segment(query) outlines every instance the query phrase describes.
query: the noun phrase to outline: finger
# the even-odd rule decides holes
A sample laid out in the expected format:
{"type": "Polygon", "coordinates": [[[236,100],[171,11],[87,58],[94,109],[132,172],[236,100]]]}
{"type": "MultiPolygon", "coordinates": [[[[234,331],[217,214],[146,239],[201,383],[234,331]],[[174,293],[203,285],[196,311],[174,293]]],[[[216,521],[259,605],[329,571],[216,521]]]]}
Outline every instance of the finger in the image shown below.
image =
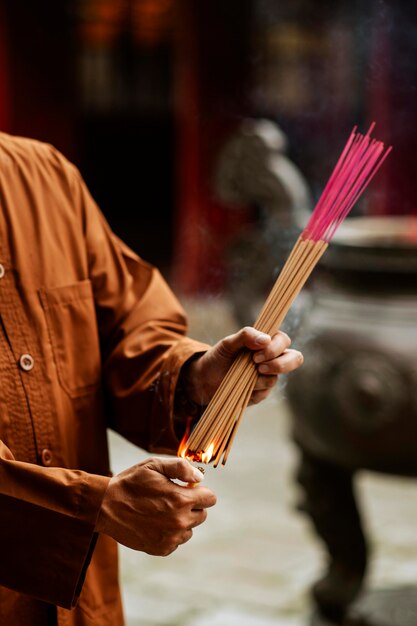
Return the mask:
{"type": "Polygon", "coordinates": [[[149,554],[153,554],[163,556],[168,556],[174,552],[179,546],[184,544],[190,540],[193,536],[193,532],[191,529],[187,529],[179,533],[174,534],[176,535],[170,535],[165,538],[161,543],[160,547],[158,551],[148,551],[149,554]]]}
{"type": "Polygon", "coordinates": [[[216,496],[213,491],[205,487],[195,484],[191,490],[188,485],[183,486],[175,485],[177,492],[178,501],[176,506],[184,509],[188,509],[190,512],[195,511],[197,512],[207,508],[210,508],[216,504],[217,500],[216,496]]]}
{"type": "Polygon", "coordinates": [[[268,335],[259,331],[252,327],[243,327],[240,331],[225,338],[218,344],[218,349],[226,355],[228,356],[232,356],[245,347],[255,351],[263,348],[271,342],[271,337],[268,335]]]}
{"type": "Polygon", "coordinates": [[[269,361],[279,356],[283,353],[289,348],[291,344],[291,340],[287,334],[279,330],[272,338],[269,344],[265,346],[262,350],[256,351],[253,357],[255,363],[260,363],[265,361],[269,361]]]}
{"type": "Polygon", "coordinates": [[[302,353],[293,349],[288,349],[283,354],[276,358],[258,365],[258,372],[262,375],[272,375],[287,374],[301,366],[304,360],[302,353]]]}
{"type": "Polygon", "coordinates": [[[256,391],[271,390],[276,384],[278,380],[278,375],[260,375],[257,379],[254,389],[256,391]]]}
{"type": "Polygon", "coordinates": [[[182,545],[189,541],[192,537],[193,536],[193,532],[192,529],[190,529],[188,530],[183,532],[177,540],[177,547],[180,545],[182,545]]]}
{"type": "Polygon", "coordinates": [[[187,460],[179,458],[171,459],[153,458],[146,464],[152,469],[164,475],[170,479],[176,479],[188,483],[192,482],[197,483],[201,482],[204,478],[203,473],[191,465],[187,460]]]}
{"type": "Polygon", "coordinates": [[[200,486],[192,490],[191,510],[196,511],[201,510],[212,507],[216,504],[217,500],[216,495],[209,489],[205,487],[200,486]]]}
{"type": "Polygon", "coordinates": [[[208,515],[206,509],[201,509],[203,510],[193,510],[192,513],[193,513],[193,517],[192,522],[190,528],[194,528],[202,524],[206,521],[208,515]]]}
{"type": "Polygon", "coordinates": [[[251,396],[249,404],[254,405],[259,403],[263,401],[267,398],[271,391],[270,389],[266,390],[254,391],[253,392],[251,396]]]}

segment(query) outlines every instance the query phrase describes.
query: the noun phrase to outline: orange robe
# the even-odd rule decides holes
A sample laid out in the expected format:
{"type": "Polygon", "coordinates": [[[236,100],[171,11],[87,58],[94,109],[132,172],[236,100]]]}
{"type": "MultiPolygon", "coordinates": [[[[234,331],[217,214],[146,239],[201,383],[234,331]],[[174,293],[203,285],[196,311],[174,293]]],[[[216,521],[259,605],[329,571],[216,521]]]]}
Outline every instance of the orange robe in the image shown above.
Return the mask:
{"type": "Polygon", "coordinates": [[[183,310],[156,269],[143,261],[114,236],[88,192],[76,168],[50,145],[0,134],[0,623],[9,626],[44,626],[58,622],[59,626],[122,626],[123,620],[117,576],[117,546],[111,538],[95,534],[95,523],[110,476],[106,428],[111,427],[131,441],[152,452],[174,452],[178,444],[173,425],[174,394],[180,367],[191,355],[208,347],[185,337],[186,323],[183,310]]]}

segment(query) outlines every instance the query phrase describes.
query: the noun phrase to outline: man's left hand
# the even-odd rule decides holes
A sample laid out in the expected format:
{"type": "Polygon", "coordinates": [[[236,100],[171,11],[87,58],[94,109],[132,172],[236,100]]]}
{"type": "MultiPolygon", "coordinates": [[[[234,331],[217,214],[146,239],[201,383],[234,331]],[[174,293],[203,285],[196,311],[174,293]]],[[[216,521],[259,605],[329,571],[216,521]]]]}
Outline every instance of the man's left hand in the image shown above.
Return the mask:
{"type": "Polygon", "coordinates": [[[183,374],[183,379],[188,398],[199,405],[207,405],[238,354],[243,349],[251,350],[259,375],[250,400],[250,404],[256,404],[263,400],[269,395],[276,383],[280,374],[286,374],[298,368],[303,362],[303,357],[301,352],[290,348],[291,340],[284,332],[279,331],[271,337],[251,327],[245,327],[236,333],[228,336],[220,341],[198,358],[186,363],[183,374]]]}

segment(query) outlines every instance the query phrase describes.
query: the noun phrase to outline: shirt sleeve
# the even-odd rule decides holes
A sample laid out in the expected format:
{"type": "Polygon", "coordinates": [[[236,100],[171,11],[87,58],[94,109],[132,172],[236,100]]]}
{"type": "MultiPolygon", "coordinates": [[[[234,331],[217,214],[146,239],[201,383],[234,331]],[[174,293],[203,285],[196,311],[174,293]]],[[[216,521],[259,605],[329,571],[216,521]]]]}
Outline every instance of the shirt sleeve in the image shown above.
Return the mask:
{"type": "Polygon", "coordinates": [[[40,467],[36,465],[15,460],[10,450],[0,440],[0,585],[68,609],[76,604],[97,537],[94,528],[103,497],[110,478],[86,473],[81,471],[40,467]],[[33,535],[36,528],[36,541],[33,535]]]}
{"type": "Polygon", "coordinates": [[[110,426],[135,444],[152,452],[165,453],[175,453],[179,443],[174,427],[174,403],[176,386],[182,365],[196,353],[206,351],[209,346],[186,337],[187,323],[184,311],[158,270],[144,261],[115,236],[89,193],[79,173],[75,170],[77,190],[84,221],[90,279],[93,286],[101,345],[108,422],[110,426]]]}

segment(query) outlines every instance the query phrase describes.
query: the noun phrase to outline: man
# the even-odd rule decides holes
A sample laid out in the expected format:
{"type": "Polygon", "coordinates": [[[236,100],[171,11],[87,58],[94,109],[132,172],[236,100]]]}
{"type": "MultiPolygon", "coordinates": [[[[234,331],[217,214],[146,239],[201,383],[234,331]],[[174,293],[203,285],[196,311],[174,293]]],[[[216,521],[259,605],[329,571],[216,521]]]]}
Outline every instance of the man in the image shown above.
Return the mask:
{"type": "Polygon", "coordinates": [[[172,481],[199,482],[203,475],[183,459],[152,458],[110,478],[106,431],[108,425],[134,443],[154,453],[175,453],[188,416],[198,413],[209,400],[239,350],[246,348],[252,351],[260,373],[251,402],[258,402],[267,396],[280,373],[290,372],[302,363],[301,353],[289,349],[289,338],[282,332],[271,338],[248,327],[210,347],[187,338],[183,311],[155,268],[144,262],[114,236],[89,194],[76,168],[49,145],[0,133],[0,623],[9,626],[43,626],[53,624],[72,626],[122,626],[123,620],[117,577],[117,542],[153,555],[166,555],[191,538],[193,528],[206,519],[206,509],[216,504],[213,492],[201,486],[191,490],[172,481]]]}

